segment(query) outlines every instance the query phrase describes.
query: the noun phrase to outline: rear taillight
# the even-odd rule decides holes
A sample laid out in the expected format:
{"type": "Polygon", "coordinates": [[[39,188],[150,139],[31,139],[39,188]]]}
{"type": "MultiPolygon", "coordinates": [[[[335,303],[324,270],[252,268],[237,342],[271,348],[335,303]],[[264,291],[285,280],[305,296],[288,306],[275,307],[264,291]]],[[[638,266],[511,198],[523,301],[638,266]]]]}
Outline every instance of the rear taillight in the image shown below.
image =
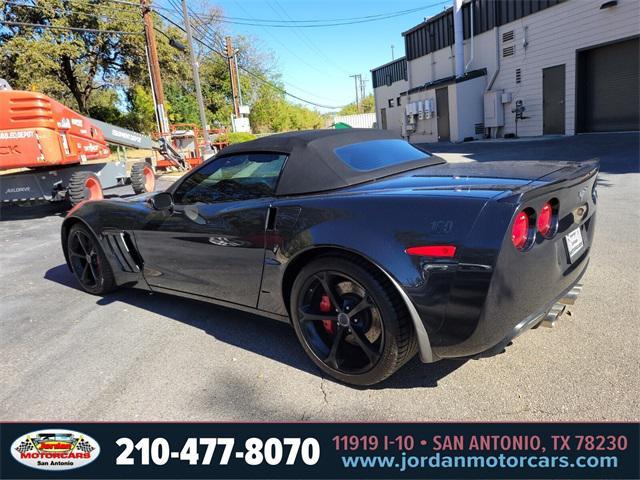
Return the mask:
{"type": "Polygon", "coordinates": [[[526,212],[522,211],[523,212],[518,213],[512,227],[512,242],[515,247],[520,250],[524,249],[527,245],[529,240],[529,231],[530,217],[526,212]]]}
{"type": "Polygon", "coordinates": [[[537,219],[537,224],[538,232],[542,235],[546,237],[551,233],[552,229],[553,212],[553,208],[550,202],[545,203],[540,212],[537,219]]]}

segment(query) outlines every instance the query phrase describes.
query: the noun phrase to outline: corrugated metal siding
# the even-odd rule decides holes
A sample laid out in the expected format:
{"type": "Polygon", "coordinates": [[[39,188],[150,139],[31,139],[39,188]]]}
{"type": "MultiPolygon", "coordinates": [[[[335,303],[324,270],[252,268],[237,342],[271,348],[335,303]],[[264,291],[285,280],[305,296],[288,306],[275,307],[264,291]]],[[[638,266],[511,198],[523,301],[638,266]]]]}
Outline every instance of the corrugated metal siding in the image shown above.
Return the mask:
{"type": "Polygon", "coordinates": [[[406,57],[402,57],[402,58],[372,70],[372,76],[373,88],[376,88],[382,85],[390,85],[395,82],[401,80],[407,80],[407,62],[406,57]]]}
{"type": "Polygon", "coordinates": [[[373,128],[373,126],[376,121],[376,113],[372,113],[358,114],[353,115],[333,116],[333,123],[344,123],[354,128],[373,128]]]}
{"type": "MultiPolygon", "coordinates": [[[[495,27],[509,23],[526,16],[566,1],[567,0],[473,0],[463,5],[463,16],[464,38],[469,38],[471,34],[471,9],[473,9],[474,25],[474,35],[478,35],[495,27]]],[[[453,10],[450,8],[444,12],[433,17],[424,23],[404,33],[406,54],[409,61],[454,44],[453,10]]]]}

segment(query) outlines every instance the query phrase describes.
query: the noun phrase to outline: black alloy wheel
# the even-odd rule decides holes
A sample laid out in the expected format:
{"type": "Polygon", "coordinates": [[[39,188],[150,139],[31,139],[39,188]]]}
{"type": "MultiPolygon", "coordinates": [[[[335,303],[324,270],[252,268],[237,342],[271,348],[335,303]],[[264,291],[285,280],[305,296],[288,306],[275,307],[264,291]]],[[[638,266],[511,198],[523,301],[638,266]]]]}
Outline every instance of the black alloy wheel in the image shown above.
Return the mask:
{"type": "Polygon", "coordinates": [[[98,294],[104,294],[113,289],[115,285],[113,273],[100,245],[91,232],[84,226],[78,224],[72,227],[67,240],[67,252],[71,269],[83,289],[89,293],[98,294]]]}
{"type": "Polygon", "coordinates": [[[330,368],[350,374],[358,374],[370,371],[379,361],[383,347],[383,327],[379,309],[361,284],[344,274],[333,271],[322,271],[308,278],[303,288],[304,294],[300,299],[298,307],[298,317],[305,340],[317,356],[330,368]]]}
{"type": "Polygon", "coordinates": [[[402,304],[392,286],[387,285],[379,272],[374,272],[355,262],[342,258],[328,258],[311,263],[302,270],[294,283],[291,302],[292,318],[295,330],[307,354],[323,371],[344,382],[360,385],[368,385],[379,382],[393,373],[416,352],[413,328],[402,304]]]}

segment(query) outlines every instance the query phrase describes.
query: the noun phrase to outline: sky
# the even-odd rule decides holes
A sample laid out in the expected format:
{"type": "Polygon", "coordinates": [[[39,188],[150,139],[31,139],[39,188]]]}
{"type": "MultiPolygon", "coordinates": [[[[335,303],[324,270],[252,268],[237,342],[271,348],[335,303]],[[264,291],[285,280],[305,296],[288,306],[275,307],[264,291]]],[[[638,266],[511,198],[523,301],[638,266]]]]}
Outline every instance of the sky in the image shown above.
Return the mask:
{"type": "MultiPolygon", "coordinates": [[[[258,43],[258,47],[270,49],[274,55],[286,89],[297,96],[321,105],[339,107],[355,101],[355,82],[349,75],[360,74],[365,81],[366,94],[372,92],[370,70],[392,60],[392,44],[396,58],[404,56],[404,45],[402,33],[431,16],[450,6],[451,1],[425,0],[210,0],[209,4],[221,7],[226,17],[243,18],[237,22],[257,23],[254,19],[289,20],[332,20],[346,19],[418,9],[418,11],[366,23],[308,28],[298,27],[277,28],[251,25],[226,24],[229,35],[251,35],[258,43]]],[[[202,6],[206,0],[189,2],[190,7],[197,9],[196,4],[202,6]]],[[[322,112],[330,109],[310,106],[322,112]]]]}

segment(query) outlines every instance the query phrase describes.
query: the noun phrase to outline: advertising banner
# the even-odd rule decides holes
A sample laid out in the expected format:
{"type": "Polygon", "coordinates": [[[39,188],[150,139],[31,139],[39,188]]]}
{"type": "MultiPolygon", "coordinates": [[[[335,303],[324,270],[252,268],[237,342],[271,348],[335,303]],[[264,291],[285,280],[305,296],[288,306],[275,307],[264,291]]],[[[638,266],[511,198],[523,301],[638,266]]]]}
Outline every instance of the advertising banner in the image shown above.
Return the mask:
{"type": "Polygon", "coordinates": [[[636,479],[639,474],[639,425],[634,423],[281,423],[109,423],[34,424],[11,423],[1,425],[1,478],[209,478],[222,479],[297,478],[320,479],[418,479],[534,478],[541,479],[636,479]]]}

